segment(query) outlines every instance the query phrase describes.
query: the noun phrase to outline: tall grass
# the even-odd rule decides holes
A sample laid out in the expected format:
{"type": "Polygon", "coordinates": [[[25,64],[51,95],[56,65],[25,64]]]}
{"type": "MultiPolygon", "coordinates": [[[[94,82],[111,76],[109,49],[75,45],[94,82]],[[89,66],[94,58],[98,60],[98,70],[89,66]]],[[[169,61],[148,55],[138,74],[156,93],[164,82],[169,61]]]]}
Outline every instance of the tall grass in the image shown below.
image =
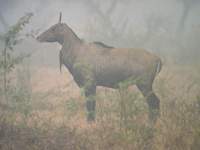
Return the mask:
{"type": "MultiPolygon", "coordinates": [[[[30,81],[34,78],[34,73],[30,78],[30,72],[29,67],[21,67],[17,72],[16,91],[11,91],[11,95],[10,107],[4,111],[1,109],[0,126],[0,149],[5,150],[19,150],[23,149],[38,150],[58,150],[105,150],[109,149],[114,150],[122,150],[126,149],[131,150],[135,149],[140,150],[197,150],[200,146],[200,94],[199,96],[200,85],[199,70],[191,66],[177,66],[179,65],[169,66],[166,65],[156,80],[154,86],[155,91],[161,100],[161,115],[155,125],[150,124],[148,120],[148,107],[144,98],[136,87],[131,87],[126,90],[115,91],[110,89],[98,88],[96,97],[97,101],[97,122],[89,125],[85,120],[86,116],[85,111],[84,97],[80,95],[71,97],[69,92],[65,90],[60,90],[56,87],[50,90],[43,92],[34,92],[34,88],[30,81]]],[[[46,78],[46,76],[41,76],[40,83],[43,77],[46,78]]],[[[66,83],[61,88],[66,88],[66,83]]],[[[67,88],[71,88],[74,86],[70,85],[67,88]]]]}

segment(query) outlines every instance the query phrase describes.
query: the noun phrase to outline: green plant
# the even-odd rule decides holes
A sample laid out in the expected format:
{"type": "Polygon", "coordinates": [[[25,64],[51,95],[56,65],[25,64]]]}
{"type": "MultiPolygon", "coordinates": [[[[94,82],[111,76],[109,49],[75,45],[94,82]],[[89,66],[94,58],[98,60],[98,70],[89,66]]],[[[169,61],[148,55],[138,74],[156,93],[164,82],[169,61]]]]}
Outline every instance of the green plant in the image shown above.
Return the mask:
{"type": "Polygon", "coordinates": [[[76,99],[72,98],[68,100],[64,103],[66,103],[65,106],[67,113],[68,117],[70,118],[76,115],[78,110],[78,106],[79,107],[76,101],[76,99]]]}
{"type": "Polygon", "coordinates": [[[3,41],[4,45],[4,49],[0,57],[0,69],[3,74],[3,86],[4,100],[7,101],[8,99],[8,95],[7,93],[9,89],[9,80],[8,76],[11,71],[15,68],[16,64],[18,64],[23,61],[23,59],[29,56],[28,54],[21,54],[17,56],[16,55],[14,51],[14,47],[18,44],[23,40],[23,36],[19,35],[20,31],[22,31],[26,24],[28,24],[30,19],[33,15],[32,13],[28,13],[24,15],[26,16],[21,17],[15,25],[11,26],[7,32],[3,35],[1,35],[1,40],[3,41]]]}

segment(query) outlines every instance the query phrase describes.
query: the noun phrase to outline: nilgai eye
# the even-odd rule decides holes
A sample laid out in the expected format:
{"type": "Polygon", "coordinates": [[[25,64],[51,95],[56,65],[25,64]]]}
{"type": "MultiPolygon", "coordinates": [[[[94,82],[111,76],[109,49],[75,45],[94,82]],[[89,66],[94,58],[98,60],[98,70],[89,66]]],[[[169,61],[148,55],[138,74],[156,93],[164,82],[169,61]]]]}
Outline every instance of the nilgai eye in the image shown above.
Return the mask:
{"type": "Polygon", "coordinates": [[[52,31],[55,31],[55,28],[52,28],[52,31]]]}

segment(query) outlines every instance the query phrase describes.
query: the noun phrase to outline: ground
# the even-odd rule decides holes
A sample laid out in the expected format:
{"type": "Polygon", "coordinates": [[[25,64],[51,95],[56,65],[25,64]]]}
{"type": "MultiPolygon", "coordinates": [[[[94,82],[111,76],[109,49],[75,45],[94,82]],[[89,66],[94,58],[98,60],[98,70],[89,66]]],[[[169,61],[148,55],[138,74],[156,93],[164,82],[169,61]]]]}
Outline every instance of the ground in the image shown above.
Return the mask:
{"type": "MultiPolygon", "coordinates": [[[[26,113],[18,111],[6,114],[5,116],[12,116],[12,119],[5,117],[4,123],[9,124],[14,131],[17,127],[16,133],[19,137],[14,140],[7,143],[3,135],[4,142],[0,142],[5,150],[8,143],[15,145],[18,142],[18,146],[14,146],[16,150],[20,145],[26,146],[30,149],[43,149],[45,144],[49,144],[49,150],[55,146],[60,149],[113,149],[117,150],[130,149],[152,149],[157,150],[173,149],[184,150],[197,148],[200,144],[200,132],[199,128],[200,122],[199,118],[200,102],[199,98],[200,82],[199,74],[200,70],[198,66],[173,65],[165,64],[161,72],[156,78],[154,85],[154,89],[161,101],[161,115],[155,125],[150,125],[148,121],[148,110],[145,100],[139,91],[135,86],[129,88],[128,91],[123,91],[124,94],[120,97],[119,92],[115,90],[99,87],[97,91],[97,122],[89,125],[86,121],[86,117],[85,102],[82,90],[77,87],[68,71],[63,69],[61,74],[58,68],[47,67],[35,68],[31,76],[31,98],[29,102],[30,109],[26,113]],[[29,145],[25,142],[21,143],[17,141],[21,138],[22,134],[28,136],[37,141],[29,145]],[[9,121],[13,122],[10,124],[9,121]]],[[[6,132],[9,133],[10,129],[6,132]]],[[[7,138],[8,141],[11,139],[7,138]]]]}

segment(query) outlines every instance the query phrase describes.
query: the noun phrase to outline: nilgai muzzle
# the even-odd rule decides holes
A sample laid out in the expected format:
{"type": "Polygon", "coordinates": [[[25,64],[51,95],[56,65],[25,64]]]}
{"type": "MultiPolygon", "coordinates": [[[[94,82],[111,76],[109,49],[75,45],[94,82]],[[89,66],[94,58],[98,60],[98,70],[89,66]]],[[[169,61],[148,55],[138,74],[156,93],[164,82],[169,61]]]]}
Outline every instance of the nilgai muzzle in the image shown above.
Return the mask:
{"type": "Polygon", "coordinates": [[[149,107],[149,118],[155,120],[159,114],[160,101],[153,91],[152,86],[155,76],[160,72],[162,64],[160,58],[153,54],[143,49],[133,48],[116,48],[108,46],[100,42],[87,43],[82,41],[72,30],[67,24],[61,22],[61,16],[59,22],[48,29],[37,37],[37,40],[41,42],[57,42],[61,44],[62,48],[59,55],[60,63],[60,69],[63,63],[72,75],[75,81],[79,87],[83,87],[87,101],[86,99],[86,106],[88,113],[87,120],[91,121],[95,120],[95,109],[96,103],[95,99],[96,89],[97,86],[102,86],[111,88],[120,89],[119,84],[125,82],[131,85],[135,84],[145,97],[149,107]]]}

